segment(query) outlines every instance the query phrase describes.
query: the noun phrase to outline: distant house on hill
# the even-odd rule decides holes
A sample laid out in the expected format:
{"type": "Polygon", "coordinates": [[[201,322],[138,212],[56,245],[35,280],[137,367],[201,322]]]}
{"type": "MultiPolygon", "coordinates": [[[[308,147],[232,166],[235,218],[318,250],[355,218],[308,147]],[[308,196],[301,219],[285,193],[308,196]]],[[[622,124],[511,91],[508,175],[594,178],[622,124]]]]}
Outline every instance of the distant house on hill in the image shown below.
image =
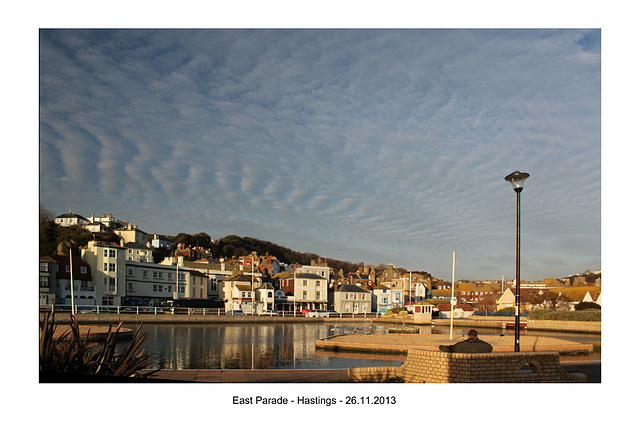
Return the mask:
{"type": "Polygon", "coordinates": [[[69,211],[69,213],[61,215],[55,218],[54,219],[54,223],[64,227],[77,226],[83,226],[87,225],[91,222],[81,215],[75,214],[69,211]]]}

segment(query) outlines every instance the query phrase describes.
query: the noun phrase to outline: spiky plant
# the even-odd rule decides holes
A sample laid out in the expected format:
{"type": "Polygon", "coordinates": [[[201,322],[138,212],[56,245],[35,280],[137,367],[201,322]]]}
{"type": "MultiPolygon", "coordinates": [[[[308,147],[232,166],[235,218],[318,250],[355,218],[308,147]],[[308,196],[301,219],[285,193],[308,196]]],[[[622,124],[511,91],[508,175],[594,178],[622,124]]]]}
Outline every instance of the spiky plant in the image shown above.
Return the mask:
{"type": "Polygon", "coordinates": [[[137,378],[144,378],[151,375],[155,371],[150,371],[143,374],[139,370],[148,369],[158,364],[158,361],[151,361],[150,356],[144,354],[144,349],[137,351],[146,338],[146,333],[141,334],[141,324],[138,328],[134,337],[122,353],[116,353],[116,346],[122,323],[121,321],[114,330],[110,324],[102,349],[94,352],[88,351],[100,344],[88,342],[87,336],[83,340],[80,336],[77,319],[71,314],[71,329],[55,339],[54,335],[55,329],[54,314],[45,312],[44,321],[40,328],[40,373],[82,374],[137,378]]]}

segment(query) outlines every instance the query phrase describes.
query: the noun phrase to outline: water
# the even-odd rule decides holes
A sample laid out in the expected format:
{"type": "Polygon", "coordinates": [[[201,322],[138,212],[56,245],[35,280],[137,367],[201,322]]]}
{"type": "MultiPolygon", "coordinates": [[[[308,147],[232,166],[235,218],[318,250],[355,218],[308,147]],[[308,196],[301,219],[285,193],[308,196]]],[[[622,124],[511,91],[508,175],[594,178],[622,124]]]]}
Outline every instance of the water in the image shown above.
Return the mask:
{"type": "MultiPolygon", "coordinates": [[[[394,325],[372,323],[338,323],[327,323],[240,324],[174,325],[143,325],[142,330],[149,334],[141,347],[155,359],[160,359],[159,369],[338,369],[350,367],[389,366],[400,366],[404,360],[404,355],[394,355],[334,352],[316,350],[315,341],[332,335],[358,333],[384,334],[388,328],[394,325]]],[[[544,335],[597,343],[597,353],[568,360],[599,360],[600,335],[523,331],[528,335],[544,335]]],[[[420,334],[449,334],[449,327],[420,326],[420,334]]],[[[501,334],[500,330],[479,330],[479,334],[501,334]]],[[[454,328],[454,335],[462,335],[467,332],[468,328],[454,328]]],[[[561,356],[561,360],[572,357],[561,356]]],[[[127,325],[135,329],[137,326],[127,325]]]]}

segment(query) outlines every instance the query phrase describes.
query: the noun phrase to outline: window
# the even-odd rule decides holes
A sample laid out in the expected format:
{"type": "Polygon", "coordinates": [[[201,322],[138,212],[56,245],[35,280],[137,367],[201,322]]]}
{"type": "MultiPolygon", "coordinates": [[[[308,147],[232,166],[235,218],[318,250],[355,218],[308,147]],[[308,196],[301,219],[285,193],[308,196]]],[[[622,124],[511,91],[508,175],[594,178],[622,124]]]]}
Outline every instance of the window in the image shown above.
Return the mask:
{"type": "Polygon", "coordinates": [[[86,266],[82,266],[80,267],[80,271],[82,274],[86,274],[87,272],[87,268],[86,266]]]}
{"type": "Polygon", "coordinates": [[[158,272],[158,278],[162,279],[163,277],[163,272],[158,272]]]}
{"type": "Polygon", "coordinates": [[[68,274],[70,271],[70,265],[65,265],[65,270],[68,274]]]}
{"type": "Polygon", "coordinates": [[[128,291],[133,291],[133,283],[129,282],[127,282],[127,287],[128,291]]]}
{"type": "Polygon", "coordinates": [[[115,278],[109,277],[105,277],[104,280],[105,291],[110,292],[115,292],[116,290],[116,282],[115,278]]]}
{"type": "Polygon", "coordinates": [[[49,263],[45,262],[40,262],[40,271],[43,272],[48,272],[49,270],[49,263]]]}
{"type": "Polygon", "coordinates": [[[316,286],[320,286],[320,282],[318,279],[316,282],[316,286]]]}
{"type": "Polygon", "coordinates": [[[116,270],[116,264],[114,263],[109,263],[109,272],[115,272],[116,270]]]}
{"type": "Polygon", "coordinates": [[[49,277],[47,276],[40,276],[40,287],[49,287],[49,277]]]}
{"type": "Polygon", "coordinates": [[[143,278],[147,278],[148,276],[148,272],[145,270],[142,271],[142,276],[143,278]]]}
{"type": "Polygon", "coordinates": [[[155,270],[153,273],[153,278],[157,278],[158,276],[158,274],[155,270]]]}

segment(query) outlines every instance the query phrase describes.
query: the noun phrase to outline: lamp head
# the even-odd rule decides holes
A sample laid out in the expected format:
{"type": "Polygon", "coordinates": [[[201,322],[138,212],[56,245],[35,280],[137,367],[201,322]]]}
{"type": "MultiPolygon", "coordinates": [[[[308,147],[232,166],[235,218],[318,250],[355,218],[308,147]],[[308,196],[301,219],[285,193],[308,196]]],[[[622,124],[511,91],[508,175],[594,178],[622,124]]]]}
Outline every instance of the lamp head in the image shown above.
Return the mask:
{"type": "Polygon", "coordinates": [[[530,175],[525,172],[516,171],[505,177],[505,180],[511,183],[515,192],[522,192],[524,182],[530,175]]]}

